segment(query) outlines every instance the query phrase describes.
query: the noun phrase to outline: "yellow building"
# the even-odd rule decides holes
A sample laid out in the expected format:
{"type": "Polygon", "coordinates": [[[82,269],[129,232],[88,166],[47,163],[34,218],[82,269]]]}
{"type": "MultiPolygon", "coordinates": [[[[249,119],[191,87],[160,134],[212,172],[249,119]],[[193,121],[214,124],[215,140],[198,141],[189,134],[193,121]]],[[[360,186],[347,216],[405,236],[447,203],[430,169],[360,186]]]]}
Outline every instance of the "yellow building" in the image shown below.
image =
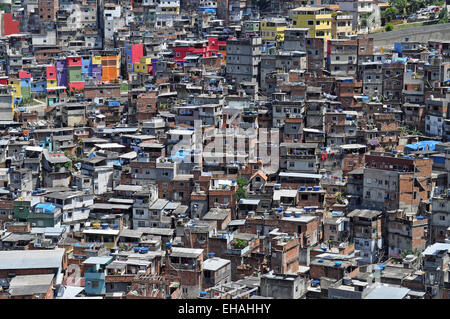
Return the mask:
{"type": "Polygon", "coordinates": [[[92,59],[92,64],[101,64],[101,58],[102,60],[101,56],[93,56],[92,59]]]}
{"type": "Polygon", "coordinates": [[[312,38],[323,38],[324,40],[328,40],[332,38],[332,11],[326,7],[316,6],[308,6],[297,8],[292,10],[292,28],[310,28],[309,37],[312,38]]]}
{"type": "Polygon", "coordinates": [[[151,66],[151,57],[140,57],[140,62],[134,64],[134,72],[143,73],[149,73],[149,66],[151,66]]]}
{"type": "Polygon", "coordinates": [[[332,38],[335,39],[343,39],[347,38],[355,33],[353,29],[353,16],[351,15],[339,14],[333,14],[332,29],[332,38]]]}
{"type": "Polygon", "coordinates": [[[9,84],[12,88],[11,92],[13,97],[20,97],[22,96],[21,87],[21,83],[20,79],[12,79],[8,80],[8,86],[9,84]]]}
{"type": "Polygon", "coordinates": [[[57,87],[57,80],[47,80],[47,88],[50,88],[57,87]]]}
{"type": "Polygon", "coordinates": [[[261,31],[262,40],[264,41],[283,42],[284,40],[284,32],[287,27],[287,22],[283,19],[272,19],[270,20],[265,20],[261,21],[260,29],[261,31]]]}

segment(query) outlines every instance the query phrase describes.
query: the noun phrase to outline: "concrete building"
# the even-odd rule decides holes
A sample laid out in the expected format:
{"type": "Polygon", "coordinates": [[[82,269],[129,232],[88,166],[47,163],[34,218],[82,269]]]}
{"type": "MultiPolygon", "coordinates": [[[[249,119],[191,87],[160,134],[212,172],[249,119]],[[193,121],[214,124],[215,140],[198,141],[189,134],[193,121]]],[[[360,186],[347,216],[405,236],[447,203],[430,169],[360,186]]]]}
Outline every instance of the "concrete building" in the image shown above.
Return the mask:
{"type": "Polygon", "coordinates": [[[306,279],[299,275],[287,274],[269,273],[261,276],[260,283],[261,296],[266,297],[270,297],[276,299],[301,299],[305,297],[306,291],[306,279]]]}
{"type": "Polygon", "coordinates": [[[261,60],[261,51],[262,39],[257,37],[253,37],[248,39],[244,39],[228,40],[226,47],[227,56],[226,57],[226,73],[228,78],[234,80],[236,84],[244,81],[257,82],[259,81],[258,72],[259,64],[261,60]]]}

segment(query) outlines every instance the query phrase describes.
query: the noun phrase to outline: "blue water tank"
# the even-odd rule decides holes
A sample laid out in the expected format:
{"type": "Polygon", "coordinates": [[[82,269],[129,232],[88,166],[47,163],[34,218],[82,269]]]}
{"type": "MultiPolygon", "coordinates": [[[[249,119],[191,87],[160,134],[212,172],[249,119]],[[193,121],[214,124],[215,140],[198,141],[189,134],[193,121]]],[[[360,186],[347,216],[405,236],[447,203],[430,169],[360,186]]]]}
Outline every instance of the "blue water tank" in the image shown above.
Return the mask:
{"type": "Polygon", "coordinates": [[[342,261],[335,261],[334,265],[336,266],[334,267],[340,267],[342,265],[342,261]]]}
{"type": "Polygon", "coordinates": [[[209,258],[213,258],[215,255],[215,253],[211,252],[209,253],[208,254],[209,258]]]}
{"type": "Polygon", "coordinates": [[[289,212],[285,212],[284,215],[286,217],[291,217],[291,213],[289,212]]]}
{"type": "Polygon", "coordinates": [[[314,186],[313,189],[315,191],[320,191],[321,187],[319,186],[314,186]]]}
{"type": "Polygon", "coordinates": [[[140,250],[140,248],[138,247],[134,247],[133,251],[136,253],[138,253],[140,250]]]}
{"type": "Polygon", "coordinates": [[[201,291],[200,293],[200,297],[205,297],[207,294],[207,292],[205,291],[201,291]]]}
{"type": "Polygon", "coordinates": [[[170,247],[173,245],[169,242],[166,242],[166,247],[170,247]]]}
{"type": "Polygon", "coordinates": [[[140,254],[144,254],[148,253],[149,249],[147,248],[140,248],[140,252],[139,250],[140,254]]]}
{"type": "Polygon", "coordinates": [[[101,228],[104,229],[108,229],[108,224],[104,223],[105,224],[101,224],[101,228]]]}
{"type": "Polygon", "coordinates": [[[306,186],[300,186],[300,191],[305,191],[306,190],[306,186]]]}

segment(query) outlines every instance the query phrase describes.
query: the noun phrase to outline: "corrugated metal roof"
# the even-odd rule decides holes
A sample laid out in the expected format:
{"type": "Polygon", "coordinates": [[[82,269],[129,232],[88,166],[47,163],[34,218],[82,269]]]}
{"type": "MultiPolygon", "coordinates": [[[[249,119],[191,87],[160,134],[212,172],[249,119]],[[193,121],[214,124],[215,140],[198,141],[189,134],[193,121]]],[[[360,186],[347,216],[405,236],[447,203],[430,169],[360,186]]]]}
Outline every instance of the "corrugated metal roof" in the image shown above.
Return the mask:
{"type": "Polygon", "coordinates": [[[54,274],[43,274],[39,275],[31,275],[17,276],[12,279],[10,283],[9,290],[9,294],[12,296],[27,296],[35,294],[44,294],[48,291],[54,277],[54,274]]]}
{"type": "Polygon", "coordinates": [[[58,248],[51,250],[20,250],[0,251],[0,270],[27,269],[59,268],[61,266],[62,260],[65,250],[62,248],[58,248]]]}

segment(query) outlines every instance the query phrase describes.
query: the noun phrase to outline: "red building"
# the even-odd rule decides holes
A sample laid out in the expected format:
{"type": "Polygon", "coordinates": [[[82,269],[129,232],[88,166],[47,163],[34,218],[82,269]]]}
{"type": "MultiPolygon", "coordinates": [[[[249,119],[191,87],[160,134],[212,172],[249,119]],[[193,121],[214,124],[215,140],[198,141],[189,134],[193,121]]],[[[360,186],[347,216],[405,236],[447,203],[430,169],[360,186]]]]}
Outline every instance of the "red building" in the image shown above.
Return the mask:
{"type": "Polygon", "coordinates": [[[71,56],[66,58],[66,65],[69,67],[79,66],[80,68],[82,65],[82,58],[77,56],[71,56]]]}
{"type": "Polygon", "coordinates": [[[68,82],[68,87],[70,91],[81,90],[83,90],[85,85],[85,82],[70,82],[69,84],[68,82]]]}
{"type": "Polygon", "coordinates": [[[194,54],[198,55],[201,54],[203,58],[204,57],[206,56],[206,47],[202,45],[201,47],[198,43],[194,45],[190,46],[178,46],[174,48],[175,56],[175,61],[178,62],[182,62],[185,57],[189,54],[194,54]]]}
{"type": "Polygon", "coordinates": [[[20,32],[19,29],[19,21],[13,20],[12,14],[10,13],[4,13],[3,15],[2,36],[8,36],[6,35],[16,34],[20,32]]]}
{"type": "Polygon", "coordinates": [[[57,80],[57,76],[56,75],[57,73],[56,66],[47,66],[46,69],[46,79],[49,80],[57,80]]]}
{"type": "Polygon", "coordinates": [[[140,63],[140,58],[144,56],[144,49],[143,44],[133,44],[132,47],[132,62],[135,63],[140,63]]]}
{"type": "Polygon", "coordinates": [[[19,71],[19,78],[22,79],[31,79],[31,74],[29,72],[25,71],[19,71]]]}

